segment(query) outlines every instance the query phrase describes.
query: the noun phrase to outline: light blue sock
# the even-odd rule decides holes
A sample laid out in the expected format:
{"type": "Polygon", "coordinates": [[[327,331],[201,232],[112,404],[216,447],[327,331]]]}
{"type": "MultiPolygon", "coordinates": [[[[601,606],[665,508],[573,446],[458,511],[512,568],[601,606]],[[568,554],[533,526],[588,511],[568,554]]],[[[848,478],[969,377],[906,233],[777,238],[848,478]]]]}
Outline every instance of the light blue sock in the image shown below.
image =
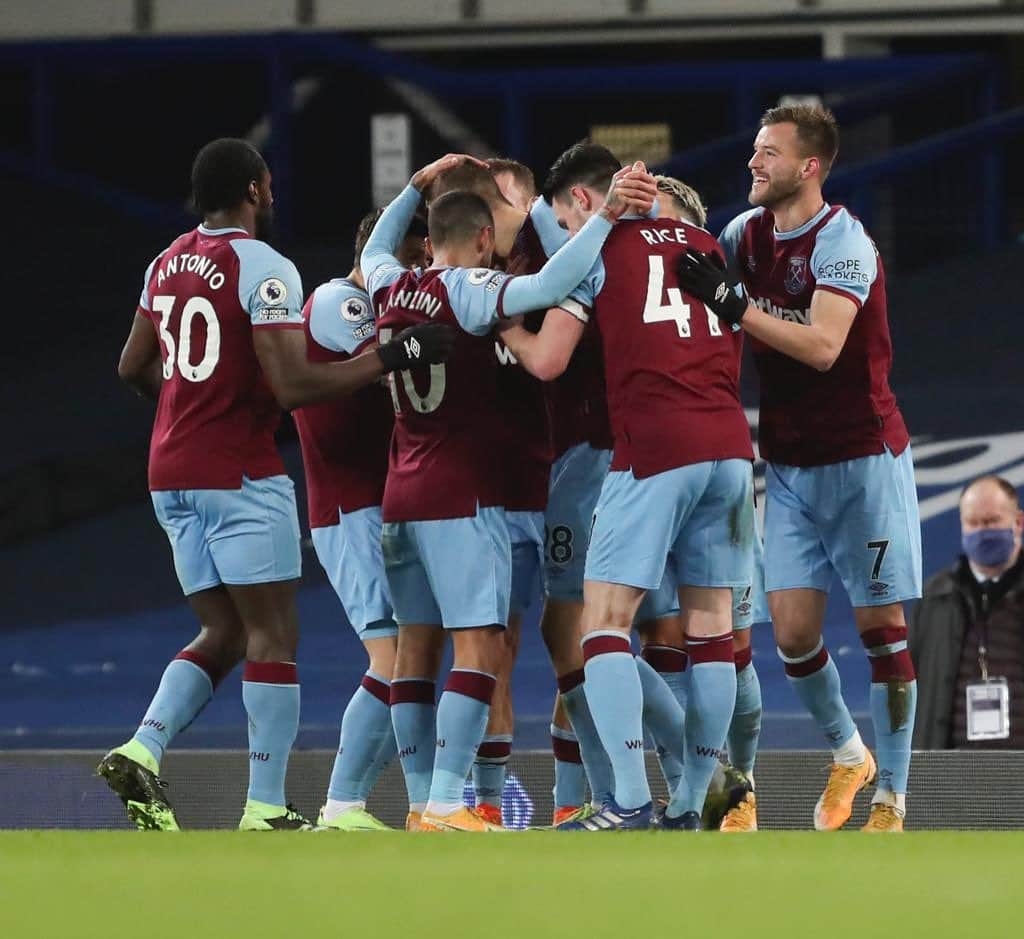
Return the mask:
{"type": "Polygon", "coordinates": [[[875,743],[878,767],[878,788],[901,794],[907,793],[911,752],[911,742],[917,698],[917,681],[911,681],[905,687],[904,696],[905,706],[909,711],[909,720],[896,730],[892,730],[889,706],[889,689],[887,684],[871,683],[869,695],[869,705],[876,736],[875,743]]]}
{"type": "Polygon", "coordinates": [[[620,808],[629,810],[644,806],[652,801],[646,775],[643,740],[643,694],[636,664],[627,638],[620,633],[611,631],[591,632],[583,642],[587,701],[601,740],[613,768],[615,801],[620,808]]]}
{"type": "Polygon", "coordinates": [[[250,758],[250,772],[248,799],[282,807],[286,805],[285,783],[289,754],[298,730],[300,710],[300,688],[294,663],[260,663],[246,662],[242,690],[243,702],[248,715],[250,758]]]}
{"type": "Polygon", "coordinates": [[[382,740],[379,748],[374,757],[359,789],[358,800],[366,802],[373,788],[388,765],[397,756],[397,744],[392,725],[389,718],[388,734],[386,738],[382,740]]]}
{"type": "Polygon", "coordinates": [[[843,699],[839,672],[820,639],[817,647],[806,655],[791,659],[780,654],[791,686],[806,708],[816,720],[831,748],[836,750],[851,739],[858,730],[843,699]]]}
{"type": "Polygon", "coordinates": [[[584,673],[582,669],[559,678],[559,686],[565,712],[569,719],[578,742],[582,761],[590,788],[592,801],[600,805],[608,801],[613,796],[614,776],[611,763],[605,750],[590,710],[585,691],[584,673]]]}
{"type": "Polygon", "coordinates": [[[388,738],[394,738],[389,703],[390,688],[388,681],[368,671],[347,705],[342,720],[339,747],[335,760],[328,790],[328,799],[347,802],[362,801],[360,795],[375,759],[388,738]]]}
{"type": "Polygon", "coordinates": [[[433,767],[435,740],[435,686],[433,681],[413,678],[393,680],[391,686],[391,716],[400,764],[404,775],[410,806],[421,812],[428,799],[433,767]]]}
{"type": "Polygon", "coordinates": [[[667,812],[673,818],[690,811],[702,812],[710,781],[718,764],[732,716],[736,693],[736,675],[733,660],[732,637],[731,633],[722,636],[689,641],[690,677],[685,729],[686,748],[683,779],[672,796],[667,812]]]}
{"type": "Polygon", "coordinates": [[[872,673],[869,699],[871,716],[874,727],[878,772],[878,789],[900,794],[907,792],[913,730],[916,715],[917,693],[916,675],[907,645],[907,630],[905,626],[876,627],[860,636],[867,650],[872,673]]]}
{"type": "Polygon", "coordinates": [[[488,734],[482,740],[472,767],[472,778],[476,805],[483,803],[501,807],[506,774],[506,768],[511,752],[512,735],[492,735],[488,734]]]}
{"type": "Polygon", "coordinates": [[[636,665],[643,692],[643,716],[644,726],[654,743],[659,762],[670,793],[674,792],[682,775],[685,753],[685,714],[676,697],[663,678],[643,657],[636,657],[636,665]]]}
{"type": "Polygon", "coordinates": [[[580,747],[575,734],[571,731],[563,729],[552,723],[550,729],[554,759],[554,786],[552,791],[554,808],[579,807],[584,804],[586,792],[586,778],[583,765],[580,747]]]}
{"type": "Polygon", "coordinates": [[[486,728],[495,681],[493,676],[480,672],[462,669],[451,669],[437,709],[437,738],[432,781],[430,787],[429,802],[439,805],[462,804],[464,785],[475,758],[486,728]]]}
{"type": "Polygon", "coordinates": [[[748,776],[753,773],[761,727],[762,703],[759,679],[752,661],[736,674],[737,685],[735,707],[727,738],[729,758],[731,764],[748,776]]]}
{"type": "Polygon", "coordinates": [[[202,668],[191,661],[178,657],[169,663],[164,672],[157,690],[133,738],[147,749],[159,764],[167,747],[178,733],[190,724],[212,697],[214,688],[209,674],[202,668]]]}

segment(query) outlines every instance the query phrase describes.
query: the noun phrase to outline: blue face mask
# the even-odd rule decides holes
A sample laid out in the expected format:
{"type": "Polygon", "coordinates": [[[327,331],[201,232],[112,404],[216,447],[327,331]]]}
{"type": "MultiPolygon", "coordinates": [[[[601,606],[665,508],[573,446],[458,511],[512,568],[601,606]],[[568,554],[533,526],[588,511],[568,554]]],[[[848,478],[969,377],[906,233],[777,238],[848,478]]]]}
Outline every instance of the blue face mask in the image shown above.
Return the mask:
{"type": "Polygon", "coordinates": [[[1010,528],[1000,529],[987,528],[962,535],[962,546],[965,553],[970,560],[983,567],[999,567],[1008,561],[1014,550],[1014,530],[1010,528]]]}

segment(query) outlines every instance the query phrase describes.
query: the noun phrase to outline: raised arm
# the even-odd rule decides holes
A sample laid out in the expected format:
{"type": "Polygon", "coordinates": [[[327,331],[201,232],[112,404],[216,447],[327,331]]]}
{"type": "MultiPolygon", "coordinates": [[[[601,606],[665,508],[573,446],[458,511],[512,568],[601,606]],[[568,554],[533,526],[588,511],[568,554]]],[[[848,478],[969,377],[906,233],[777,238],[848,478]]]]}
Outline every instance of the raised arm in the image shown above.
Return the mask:
{"type": "Polygon", "coordinates": [[[648,211],[657,191],[654,179],[644,171],[626,167],[614,176],[603,207],[589,219],[580,231],[557,251],[537,274],[517,277],[511,280],[504,289],[499,312],[504,316],[513,316],[539,309],[545,309],[560,303],[585,277],[597,261],[604,243],[615,221],[628,211],[648,211]]]}

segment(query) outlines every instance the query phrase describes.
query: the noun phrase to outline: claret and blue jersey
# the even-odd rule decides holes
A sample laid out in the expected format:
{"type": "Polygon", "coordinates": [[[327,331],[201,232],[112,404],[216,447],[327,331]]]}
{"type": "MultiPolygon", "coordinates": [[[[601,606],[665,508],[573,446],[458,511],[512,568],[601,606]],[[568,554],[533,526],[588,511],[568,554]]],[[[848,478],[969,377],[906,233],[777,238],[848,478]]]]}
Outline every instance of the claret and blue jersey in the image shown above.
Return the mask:
{"type": "Polygon", "coordinates": [[[186,595],[221,583],[242,584],[294,579],[300,572],[299,531],[293,489],[273,440],[281,411],[261,371],[252,340],[253,329],[302,328],[302,284],[295,266],[264,242],[252,238],[242,229],[210,229],[202,225],[176,239],[147,269],[138,311],[152,321],[160,342],[163,378],[150,447],[149,481],[156,513],[171,542],[179,579],[186,595]]]}

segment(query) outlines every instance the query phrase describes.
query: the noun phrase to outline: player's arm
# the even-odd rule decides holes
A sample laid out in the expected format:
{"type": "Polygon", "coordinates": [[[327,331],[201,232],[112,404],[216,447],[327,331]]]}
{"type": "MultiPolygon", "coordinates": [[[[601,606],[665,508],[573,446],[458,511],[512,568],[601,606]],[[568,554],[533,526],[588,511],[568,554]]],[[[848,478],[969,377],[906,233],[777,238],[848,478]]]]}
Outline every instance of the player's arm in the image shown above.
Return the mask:
{"type": "Polygon", "coordinates": [[[508,322],[500,327],[502,340],[525,370],[541,381],[552,381],[564,373],[575,349],[583,335],[586,322],[562,307],[556,307],[547,311],[540,332],[533,333],[525,329],[520,318],[508,322]]]}
{"type": "Polygon", "coordinates": [[[440,174],[465,160],[471,160],[478,163],[474,158],[460,154],[449,154],[418,170],[403,191],[389,203],[375,225],[359,259],[361,270],[372,297],[382,285],[375,276],[384,269],[391,269],[400,265],[395,253],[406,233],[420,203],[423,191],[427,189],[440,174]]]}
{"type": "Polygon", "coordinates": [[[813,293],[809,325],[778,319],[748,303],[740,324],[748,334],[774,349],[819,371],[829,371],[841,353],[859,307],[850,297],[819,289],[813,293]]]}
{"type": "Polygon", "coordinates": [[[301,329],[278,329],[256,328],[253,333],[254,348],[267,381],[280,406],[288,410],[314,403],[348,396],[369,385],[386,372],[385,365],[376,348],[346,361],[325,363],[308,362],[305,334],[301,329]]]}
{"type": "Polygon", "coordinates": [[[348,396],[367,386],[387,372],[417,364],[440,362],[447,358],[454,340],[449,328],[439,324],[427,324],[404,331],[391,341],[348,360],[337,362],[309,362],[301,306],[302,288],[298,272],[293,264],[261,241],[239,239],[231,243],[240,260],[239,300],[250,316],[255,351],[266,379],[279,405],[287,409],[348,396]]]}
{"type": "Polygon", "coordinates": [[[118,364],[118,376],[139,395],[154,400],[158,399],[162,383],[162,368],[160,348],[156,333],[152,323],[140,309],[135,313],[129,335],[122,350],[118,364]]]}
{"type": "Polygon", "coordinates": [[[747,333],[774,349],[819,371],[829,371],[841,352],[861,303],[850,293],[820,288],[813,293],[810,313],[810,324],[804,324],[782,320],[762,311],[749,301],[742,287],[737,288],[720,257],[691,249],[682,258],[677,268],[679,283],[686,292],[699,299],[721,320],[732,325],[740,324],[747,333]]]}
{"type": "Polygon", "coordinates": [[[507,317],[556,306],[581,283],[597,262],[603,245],[615,222],[626,212],[647,212],[657,192],[655,181],[644,169],[625,168],[614,175],[603,207],[589,219],[577,235],[564,244],[537,274],[512,278],[502,286],[498,307],[499,315],[507,317]]]}

